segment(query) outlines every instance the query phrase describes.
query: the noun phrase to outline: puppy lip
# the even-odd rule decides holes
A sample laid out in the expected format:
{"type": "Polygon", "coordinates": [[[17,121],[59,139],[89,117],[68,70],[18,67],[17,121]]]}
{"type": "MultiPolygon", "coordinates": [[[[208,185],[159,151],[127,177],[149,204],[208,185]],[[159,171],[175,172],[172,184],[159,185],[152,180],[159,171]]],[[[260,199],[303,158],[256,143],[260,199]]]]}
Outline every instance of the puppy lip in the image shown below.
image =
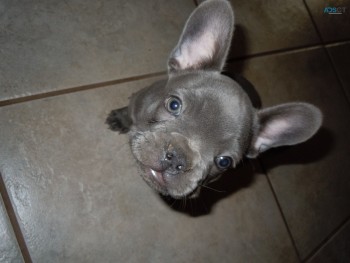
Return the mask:
{"type": "Polygon", "coordinates": [[[165,185],[165,180],[164,182],[163,174],[161,172],[154,170],[153,169],[149,167],[151,175],[152,175],[155,180],[163,186],[165,185]]]}
{"type": "Polygon", "coordinates": [[[147,166],[141,163],[139,163],[139,167],[141,170],[141,176],[151,188],[164,195],[168,195],[168,192],[165,180],[164,179],[163,175],[161,172],[151,168],[150,166],[147,166]]]}

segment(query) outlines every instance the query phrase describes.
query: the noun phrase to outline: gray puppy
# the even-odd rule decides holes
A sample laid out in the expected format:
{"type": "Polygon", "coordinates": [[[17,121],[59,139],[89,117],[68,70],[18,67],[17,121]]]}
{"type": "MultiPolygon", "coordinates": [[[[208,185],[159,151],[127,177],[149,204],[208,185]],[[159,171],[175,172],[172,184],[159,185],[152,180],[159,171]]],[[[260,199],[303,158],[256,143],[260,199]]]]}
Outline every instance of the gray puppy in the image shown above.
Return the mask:
{"type": "Polygon", "coordinates": [[[305,141],[315,134],[322,122],[322,115],[319,109],[307,103],[289,103],[259,110],[255,109],[247,95],[237,82],[221,74],[228,53],[233,32],[233,11],[227,0],[209,0],[202,3],[190,16],[178,43],[170,55],[168,62],[168,79],[160,81],[136,93],[131,97],[129,106],[112,111],[106,121],[112,130],[129,134],[132,152],[137,161],[143,179],[154,189],[164,195],[169,195],[174,198],[194,197],[198,195],[201,186],[214,180],[225,170],[236,165],[243,157],[254,158],[259,154],[273,147],[298,144],[305,141]]]}

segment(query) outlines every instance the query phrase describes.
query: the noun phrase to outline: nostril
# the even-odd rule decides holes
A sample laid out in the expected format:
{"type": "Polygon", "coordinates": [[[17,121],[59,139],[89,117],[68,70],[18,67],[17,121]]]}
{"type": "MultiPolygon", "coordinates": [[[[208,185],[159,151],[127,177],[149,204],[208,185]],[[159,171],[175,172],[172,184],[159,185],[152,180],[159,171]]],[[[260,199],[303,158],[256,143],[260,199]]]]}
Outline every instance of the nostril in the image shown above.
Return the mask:
{"type": "Polygon", "coordinates": [[[166,153],[166,160],[171,160],[173,158],[173,154],[171,153],[166,153]]]}
{"type": "Polygon", "coordinates": [[[176,168],[177,171],[181,171],[183,169],[183,165],[177,165],[176,168]]]}

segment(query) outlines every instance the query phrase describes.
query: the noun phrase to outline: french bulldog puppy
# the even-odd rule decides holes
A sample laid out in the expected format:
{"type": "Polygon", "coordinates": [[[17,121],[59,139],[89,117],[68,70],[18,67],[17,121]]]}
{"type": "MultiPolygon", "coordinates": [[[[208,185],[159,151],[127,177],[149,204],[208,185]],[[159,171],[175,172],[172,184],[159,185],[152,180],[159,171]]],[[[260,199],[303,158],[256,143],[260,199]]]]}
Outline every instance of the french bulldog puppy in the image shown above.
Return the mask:
{"type": "Polygon", "coordinates": [[[201,186],[215,180],[225,170],[236,165],[243,157],[254,158],[270,148],[301,143],[313,136],[322,124],[322,115],[319,109],[308,103],[297,102],[283,104],[259,110],[255,109],[247,95],[236,81],[221,74],[229,50],[234,28],[234,14],[229,2],[224,0],[208,0],[200,4],[189,17],[179,41],[171,53],[168,62],[168,78],[157,82],[132,95],[128,106],[111,112],[106,121],[111,130],[129,134],[132,152],[140,169],[141,176],[151,187],[160,193],[177,199],[198,196],[201,186]]]}

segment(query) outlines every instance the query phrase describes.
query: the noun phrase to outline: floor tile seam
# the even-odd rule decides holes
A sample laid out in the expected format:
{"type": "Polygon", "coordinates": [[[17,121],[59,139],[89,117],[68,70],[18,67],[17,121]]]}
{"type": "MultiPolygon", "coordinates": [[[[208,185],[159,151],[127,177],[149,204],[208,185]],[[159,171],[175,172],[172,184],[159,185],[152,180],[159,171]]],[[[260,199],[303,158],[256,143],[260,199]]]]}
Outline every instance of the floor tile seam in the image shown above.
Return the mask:
{"type": "MultiPolygon", "coordinates": [[[[26,96],[4,100],[0,100],[0,107],[27,102],[52,97],[94,89],[107,87],[108,86],[126,83],[130,82],[159,76],[166,75],[165,71],[159,72],[142,75],[134,76],[125,78],[90,84],[72,87],[58,90],[45,92],[26,96]]],[[[320,44],[305,46],[296,47],[280,50],[276,50],[254,54],[237,58],[229,59],[226,63],[233,63],[237,61],[246,60],[254,58],[265,57],[276,55],[282,55],[311,50],[319,48],[330,47],[336,45],[345,44],[350,43],[350,40],[346,40],[344,41],[338,41],[330,43],[325,44],[320,44]]]]}
{"type": "Polygon", "coordinates": [[[325,238],[310,252],[308,256],[307,255],[303,261],[303,262],[307,263],[309,262],[324,248],[342,231],[344,230],[348,223],[349,225],[350,223],[350,215],[348,215],[337,227],[328,234],[326,238],[325,238]]]}
{"type": "Polygon", "coordinates": [[[331,46],[335,45],[342,44],[350,43],[350,38],[348,37],[343,38],[335,40],[327,41],[324,39],[313,16],[307,3],[307,0],[303,0],[304,5],[307,11],[310,18],[312,24],[318,36],[321,41],[321,44],[324,46],[331,46]]]}
{"type": "Polygon", "coordinates": [[[350,106],[350,98],[345,89],[346,89],[344,84],[339,75],[337,69],[330,53],[327,47],[329,47],[342,43],[346,43],[350,42],[348,39],[340,41],[329,42],[325,42],[320,31],[319,30],[308,5],[305,0],[303,0],[303,2],[306,8],[312,23],[316,32],[321,40],[323,49],[324,49],[332,68],[335,75],[343,93],[344,94],[347,101],[349,106],[350,106]]]}
{"type": "Polygon", "coordinates": [[[350,40],[345,40],[343,41],[338,41],[326,43],[324,44],[326,48],[329,48],[338,46],[350,44],[350,40]]]}
{"type": "Polygon", "coordinates": [[[261,58],[273,56],[291,54],[319,48],[322,48],[323,44],[321,43],[312,43],[314,44],[297,46],[286,48],[278,49],[261,52],[251,54],[238,57],[234,57],[229,59],[228,62],[229,63],[257,58],[261,58]]]}
{"type": "Polygon", "coordinates": [[[16,216],[15,210],[13,206],[9,195],[7,190],[1,173],[0,174],[0,193],[4,203],[7,214],[15,236],[16,240],[21,252],[23,259],[25,263],[32,263],[31,257],[23,234],[16,216]]]}
{"type": "Polygon", "coordinates": [[[339,74],[337,68],[335,64],[335,62],[331,54],[330,53],[329,49],[325,47],[325,52],[330,63],[334,74],[335,74],[338,83],[342,92],[345,97],[349,107],[349,111],[350,109],[350,96],[346,91],[346,86],[339,74]]]}
{"type": "Polygon", "coordinates": [[[13,98],[2,100],[0,100],[0,107],[1,107],[38,100],[63,95],[80,92],[90,90],[96,89],[103,88],[114,85],[118,85],[135,81],[144,80],[155,77],[165,76],[167,72],[163,71],[164,72],[157,72],[148,74],[140,75],[124,78],[95,83],[78,86],[71,87],[58,90],[51,91],[30,95],[21,97],[13,98]]]}
{"type": "Polygon", "coordinates": [[[239,57],[235,57],[228,59],[227,63],[233,63],[238,61],[242,61],[257,58],[262,58],[271,56],[284,55],[292,54],[321,48],[328,47],[336,46],[337,45],[348,44],[350,43],[350,39],[344,39],[346,40],[338,41],[333,41],[325,43],[316,43],[308,45],[297,46],[281,49],[270,50],[270,51],[256,53],[243,56],[239,57]]]}
{"type": "MultiPolygon", "coordinates": [[[[321,35],[314,21],[310,11],[307,5],[304,0],[303,0],[304,6],[305,6],[316,33],[319,39],[319,42],[308,44],[296,46],[277,49],[260,52],[258,52],[254,54],[250,54],[231,58],[227,61],[230,63],[237,61],[240,61],[248,59],[264,57],[276,55],[281,55],[295,53],[309,50],[311,49],[322,48],[325,44],[321,35]]],[[[328,44],[334,44],[339,42],[341,41],[336,41],[327,43],[328,44]]],[[[349,41],[348,39],[342,41],[342,42],[349,41]]]]}
{"type": "Polygon", "coordinates": [[[345,43],[350,43],[350,38],[345,38],[340,40],[330,41],[325,41],[322,36],[320,32],[309,8],[306,2],[306,0],[303,0],[303,2],[315,31],[319,39],[319,42],[310,44],[303,45],[284,48],[271,50],[262,52],[258,52],[254,54],[245,55],[229,59],[229,63],[253,58],[270,56],[273,55],[280,55],[298,52],[300,52],[311,49],[320,48],[324,47],[324,45],[330,45],[328,46],[335,45],[345,43]]]}
{"type": "MultiPolygon", "coordinates": [[[[339,41],[329,42],[325,42],[318,28],[316,23],[313,18],[312,14],[305,0],[302,0],[306,8],[312,23],[317,34],[321,41],[321,44],[317,47],[324,49],[331,64],[332,68],[341,87],[345,94],[345,88],[339,76],[330,54],[327,48],[328,47],[334,46],[342,44],[346,44],[350,42],[348,39],[343,40],[339,41]]],[[[303,262],[308,262],[314,256],[332,240],[338,233],[342,231],[350,220],[350,216],[349,216],[336,228],[322,241],[320,243],[312,252],[301,261],[303,262]]],[[[300,260],[302,259],[299,253],[291,231],[288,225],[288,223],[285,217],[281,206],[278,200],[277,194],[274,190],[272,183],[266,171],[265,172],[266,176],[270,185],[272,191],[286,225],[287,229],[289,233],[300,260]]],[[[261,164],[264,170],[265,168],[261,160],[261,164]]],[[[298,49],[292,50],[292,52],[298,51],[298,49]]],[[[349,102],[350,102],[346,93],[345,95],[349,102]]]]}
{"type": "Polygon", "coordinates": [[[289,226],[288,222],[284,213],[281,205],[278,199],[277,193],[276,192],[270,179],[267,171],[261,158],[258,158],[260,165],[262,168],[263,173],[265,176],[272,194],[275,201],[280,214],[286,229],[289,237],[291,241],[294,251],[296,254],[299,261],[300,262],[302,262],[300,254],[295,241],[291,230],[289,226]]]}
{"type": "Polygon", "coordinates": [[[316,21],[315,21],[311,11],[306,1],[307,0],[303,0],[303,3],[305,7],[310,19],[316,33],[321,41],[322,44],[325,44],[325,42],[319,29],[318,28],[316,21]]]}

